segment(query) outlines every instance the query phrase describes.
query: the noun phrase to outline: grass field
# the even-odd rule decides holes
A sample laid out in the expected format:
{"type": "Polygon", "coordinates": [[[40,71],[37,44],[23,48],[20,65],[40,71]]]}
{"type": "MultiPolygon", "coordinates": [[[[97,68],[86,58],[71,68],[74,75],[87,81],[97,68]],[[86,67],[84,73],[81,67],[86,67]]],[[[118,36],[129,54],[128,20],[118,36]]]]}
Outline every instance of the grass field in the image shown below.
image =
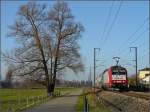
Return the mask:
{"type": "MultiPolygon", "coordinates": [[[[27,102],[30,104],[37,101],[37,100],[41,100],[43,95],[44,96],[46,97],[47,96],[46,89],[0,89],[0,103],[1,101],[0,108],[0,112],[6,112],[9,108],[14,111],[16,111],[20,108],[22,108],[26,106],[27,102]]],[[[73,88],[56,88],[55,91],[59,91],[62,94],[69,93],[71,91],[76,90],[73,88]]]]}

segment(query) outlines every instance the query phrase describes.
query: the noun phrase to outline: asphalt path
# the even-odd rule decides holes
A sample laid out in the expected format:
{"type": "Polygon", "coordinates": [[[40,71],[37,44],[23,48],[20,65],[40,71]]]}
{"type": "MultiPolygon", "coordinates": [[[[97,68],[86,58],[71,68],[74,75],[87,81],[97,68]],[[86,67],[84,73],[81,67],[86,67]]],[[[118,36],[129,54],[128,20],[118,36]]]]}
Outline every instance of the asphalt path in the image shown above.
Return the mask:
{"type": "Polygon", "coordinates": [[[38,105],[32,108],[30,108],[22,112],[76,112],[76,105],[78,97],[82,92],[82,89],[80,89],[78,90],[70,93],[70,94],[56,98],[52,99],[45,103],[40,105],[38,105]]]}

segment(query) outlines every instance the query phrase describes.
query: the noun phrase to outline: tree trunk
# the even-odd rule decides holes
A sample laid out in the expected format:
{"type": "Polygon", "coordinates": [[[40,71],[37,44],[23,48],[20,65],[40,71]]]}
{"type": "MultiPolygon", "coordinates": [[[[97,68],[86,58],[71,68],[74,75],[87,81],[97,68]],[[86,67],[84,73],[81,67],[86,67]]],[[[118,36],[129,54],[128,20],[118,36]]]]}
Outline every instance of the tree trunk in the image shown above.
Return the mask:
{"type": "MultiPolygon", "coordinates": [[[[55,88],[56,74],[57,74],[57,61],[58,61],[58,55],[59,55],[59,46],[60,46],[60,40],[62,40],[60,39],[60,36],[58,37],[58,44],[57,44],[56,54],[55,54],[55,62],[54,62],[54,67],[53,70],[54,70],[53,77],[52,77],[52,86],[54,86],[52,88],[54,92],[54,88],[55,88]]],[[[60,34],[59,34],[60,35],[60,34]]]]}
{"type": "Polygon", "coordinates": [[[50,78],[48,74],[49,74],[48,71],[47,62],[46,62],[44,53],[42,45],[40,39],[38,32],[37,26],[35,24],[31,16],[29,16],[29,20],[34,30],[35,34],[35,39],[37,46],[38,47],[42,57],[42,62],[44,66],[45,75],[46,77],[46,81],[47,91],[48,95],[52,93],[54,91],[53,87],[54,88],[52,83],[50,82],[50,78]]]}
{"type": "Polygon", "coordinates": [[[51,83],[47,86],[47,92],[48,96],[52,96],[54,91],[54,85],[55,84],[51,83]]]}

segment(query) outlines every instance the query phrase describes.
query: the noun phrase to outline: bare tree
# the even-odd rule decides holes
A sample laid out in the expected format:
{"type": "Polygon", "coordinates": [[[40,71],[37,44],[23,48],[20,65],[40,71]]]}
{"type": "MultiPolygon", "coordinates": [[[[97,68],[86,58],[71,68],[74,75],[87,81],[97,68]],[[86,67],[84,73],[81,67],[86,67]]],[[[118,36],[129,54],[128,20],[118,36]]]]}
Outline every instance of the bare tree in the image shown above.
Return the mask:
{"type": "Polygon", "coordinates": [[[79,23],[75,22],[70,10],[68,7],[67,3],[63,2],[56,2],[51,10],[47,10],[46,6],[37,4],[34,2],[30,2],[25,5],[22,5],[18,11],[17,15],[18,19],[17,18],[15,24],[10,27],[9,36],[16,39],[18,43],[18,48],[15,49],[15,52],[10,55],[6,54],[3,55],[6,60],[10,62],[15,63],[15,66],[13,70],[13,74],[20,76],[28,77],[29,78],[45,85],[48,93],[54,92],[56,76],[60,73],[62,74],[64,69],[68,68],[76,72],[83,71],[83,66],[80,55],[78,42],[80,35],[83,30],[83,26],[79,23]]]}
{"type": "MultiPolygon", "coordinates": [[[[53,45],[54,47],[52,49],[54,54],[52,55],[54,56],[52,59],[54,63],[53,63],[54,65],[52,70],[53,70],[52,82],[55,84],[56,74],[58,70],[61,70],[65,68],[69,68],[76,72],[79,70],[83,70],[83,66],[80,59],[79,48],[79,46],[77,42],[80,36],[80,34],[83,30],[83,26],[80,24],[75,22],[74,19],[73,15],[72,15],[70,10],[65,2],[57,2],[52,9],[48,12],[48,16],[47,18],[51,36],[53,40],[53,45]]],[[[56,85],[52,86],[54,87],[56,85]]],[[[51,44],[52,46],[52,43],[51,44]]]]}

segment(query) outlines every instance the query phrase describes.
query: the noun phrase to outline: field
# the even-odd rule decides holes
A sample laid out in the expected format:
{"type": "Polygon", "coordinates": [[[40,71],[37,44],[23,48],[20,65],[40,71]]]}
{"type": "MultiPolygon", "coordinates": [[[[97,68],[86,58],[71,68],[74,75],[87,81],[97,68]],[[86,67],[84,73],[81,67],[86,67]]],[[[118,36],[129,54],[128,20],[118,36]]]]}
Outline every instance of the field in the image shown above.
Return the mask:
{"type": "MultiPolygon", "coordinates": [[[[43,100],[43,99],[47,99],[47,96],[46,89],[0,89],[0,103],[1,101],[0,108],[0,112],[2,111],[3,112],[10,110],[15,111],[19,110],[21,108],[26,108],[26,106],[31,106],[31,104],[38,104],[44,101],[43,100]]],[[[55,91],[55,93],[65,94],[69,93],[69,92],[74,90],[74,88],[56,88],[55,91]]]]}

